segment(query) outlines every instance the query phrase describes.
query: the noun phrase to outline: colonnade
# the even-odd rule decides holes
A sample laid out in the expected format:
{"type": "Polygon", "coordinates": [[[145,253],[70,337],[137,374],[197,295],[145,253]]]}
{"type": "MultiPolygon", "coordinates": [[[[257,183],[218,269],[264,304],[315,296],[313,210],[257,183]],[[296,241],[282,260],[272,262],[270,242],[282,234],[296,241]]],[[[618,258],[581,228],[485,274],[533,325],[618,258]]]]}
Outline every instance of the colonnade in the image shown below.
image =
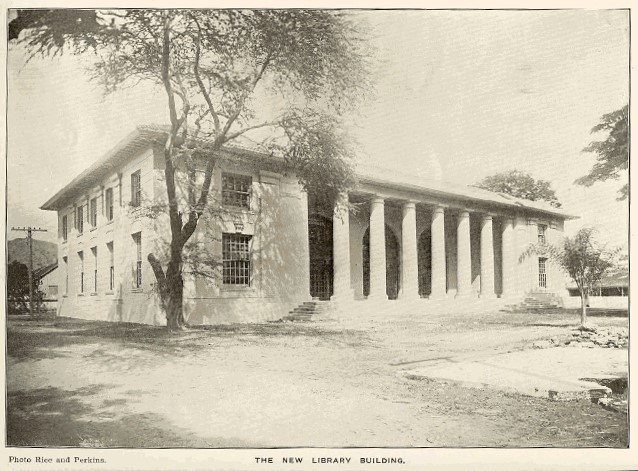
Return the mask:
{"type": "MultiPolygon", "coordinates": [[[[446,276],[447,272],[445,222],[446,217],[456,218],[456,237],[457,297],[472,296],[472,255],[470,225],[470,211],[463,210],[451,212],[444,206],[436,205],[431,208],[431,290],[430,299],[440,299],[447,296],[446,276]]],[[[403,201],[401,224],[401,286],[399,298],[408,300],[419,299],[416,201],[403,201]]],[[[385,218],[385,202],[383,198],[374,196],[370,201],[370,291],[368,299],[379,300],[387,299],[386,289],[385,218]]],[[[334,279],[333,300],[353,299],[353,294],[350,284],[350,267],[349,214],[347,210],[336,212],[333,220],[334,268],[334,279]]],[[[493,214],[480,213],[480,284],[479,297],[484,298],[495,298],[495,255],[493,231],[493,214]]],[[[505,218],[501,224],[502,232],[502,291],[501,296],[512,295],[515,288],[513,283],[516,260],[515,253],[514,222],[512,218],[505,218]]]]}

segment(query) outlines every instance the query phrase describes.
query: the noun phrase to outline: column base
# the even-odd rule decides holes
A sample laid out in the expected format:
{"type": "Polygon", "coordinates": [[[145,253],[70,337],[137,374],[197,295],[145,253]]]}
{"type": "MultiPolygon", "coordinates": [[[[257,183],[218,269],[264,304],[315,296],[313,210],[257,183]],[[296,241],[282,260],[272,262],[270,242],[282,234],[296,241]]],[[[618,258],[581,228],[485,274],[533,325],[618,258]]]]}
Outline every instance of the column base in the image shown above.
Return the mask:
{"type": "Polygon", "coordinates": [[[367,301],[379,302],[388,301],[388,299],[387,295],[368,295],[366,298],[367,301]]]}
{"type": "Polygon", "coordinates": [[[497,299],[497,295],[494,293],[480,293],[479,296],[480,299],[497,299]]]}
{"type": "Polygon", "coordinates": [[[458,293],[455,295],[455,299],[475,299],[478,297],[476,293],[470,292],[466,292],[462,293],[458,293]]]}
{"type": "Polygon", "coordinates": [[[435,301],[439,301],[444,300],[448,298],[447,293],[433,293],[428,296],[429,301],[430,300],[435,301]]]}

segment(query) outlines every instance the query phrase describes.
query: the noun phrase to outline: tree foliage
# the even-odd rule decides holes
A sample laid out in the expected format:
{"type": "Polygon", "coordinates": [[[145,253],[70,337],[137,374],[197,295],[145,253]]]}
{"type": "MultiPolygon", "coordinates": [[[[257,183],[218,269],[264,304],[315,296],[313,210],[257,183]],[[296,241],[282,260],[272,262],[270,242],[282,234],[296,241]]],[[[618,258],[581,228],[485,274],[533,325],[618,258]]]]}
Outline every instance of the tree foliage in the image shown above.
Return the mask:
{"type": "MultiPolygon", "coordinates": [[[[601,116],[601,122],[592,128],[591,134],[607,133],[606,139],[601,141],[593,141],[582,151],[596,154],[597,161],[588,174],[576,180],[575,183],[589,187],[598,181],[615,180],[619,179],[621,171],[628,169],[629,161],[629,145],[628,141],[629,129],[628,104],[622,108],[601,116]]],[[[628,194],[628,184],[624,184],[619,191],[619,200],[627,199],[628,194]]]]}
{"type": "Polygon", "coordinates": [[[527,173],[516,170],[513,170],[486,177],[474,186],[494,192],[503,193],[520,198],[532,201],[547,201],[551,205],[557,208],[561,208],[561,204],[557,198],[555,192],[551,187],[551,183],[547,181],[539,179],[537,180],[527,173]]]}
{"type": "MultiPolygon", "coordinates": [[[[9,307],[11,311],[28,311],[27,304],[29,300],[29,280],[28,267],[24,264],[14,260],[7,265],[7,296],[9,303],[9,307]]],[[[38,279],[34,279],[33,284],[34,302],[36,306],[40,304],[44,296],[40,288],[38,279]]]]}
{"type": "Polygon", "coordinates": [[[586,301],[597,283],[601,280],[603,276],[616,266],[616,258],[619,250],[609,250],[595,240],[595,230],[591,227],[583,227],[572,237],[564,237],[562,245],[558,246],[547,244],[531,244],[522,255],[521,259],[534,255],[545,257],[555,264],[571,277],[578,287],[581,297],[581,325],[586,325],[586,301]]]}
{"type": "Polygon", "coordinates": [[[165,260],[152,253],[148,255],[170,328],[181,328],[184,322],[182,312],[184,248],[209,208],[213,172],[226,146],[241,139],[249,141],[264,151],[279,154],[308,191],[320,190],[328,205],[334,205],[339,195],[353,184],[350,141],[343,131],[343,119],[369,91],[367,56],[362,33],[346,12],[321,10],[69,10],[19,11],[11,33],[34,55],[58,55],[65,51],[94,58],[89,73],[108,93],[143,82],[164,89],[169,120],[164,147],[164,177],[167,193],[166,211],[170,220],[171,237],[165,260]],[[176,188],[186,174],[187,198],[181,198],[176,188]],[[203,179],[194,174],[203,170],[203,179]]]}

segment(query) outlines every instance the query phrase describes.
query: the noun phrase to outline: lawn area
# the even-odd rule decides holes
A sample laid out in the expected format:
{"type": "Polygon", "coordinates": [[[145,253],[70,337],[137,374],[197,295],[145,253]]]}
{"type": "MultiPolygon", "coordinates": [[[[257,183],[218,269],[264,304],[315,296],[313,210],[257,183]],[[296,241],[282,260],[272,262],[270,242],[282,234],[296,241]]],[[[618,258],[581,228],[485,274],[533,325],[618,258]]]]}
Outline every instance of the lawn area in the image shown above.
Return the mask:
{"type": "MultiPolygon", "coordinates": [[[[543,313],[498,312],[416,315],[410,312],[400,318],[395,311],[369,322],[342,321],[299,323],[277,323],[195,327],[181,334],[171,334],[161,327],[82,321],[65,318],[32,320],[23,316],[8,319],[8,446],[137,447],[377,447],[490,446],[627,447],[627,420],[624,414],[606,410],[588,400],[557,402],[489,389],[472,389],[441,381],[407,379],[405,369],[436,358],[459,358],[523,349],[536,339],[565,335],[579,322],[577,310],[543,313]]],[[[611,313],[592,313],[592,323],[608,326],[626,326],[628,319],[611,313]]]]}

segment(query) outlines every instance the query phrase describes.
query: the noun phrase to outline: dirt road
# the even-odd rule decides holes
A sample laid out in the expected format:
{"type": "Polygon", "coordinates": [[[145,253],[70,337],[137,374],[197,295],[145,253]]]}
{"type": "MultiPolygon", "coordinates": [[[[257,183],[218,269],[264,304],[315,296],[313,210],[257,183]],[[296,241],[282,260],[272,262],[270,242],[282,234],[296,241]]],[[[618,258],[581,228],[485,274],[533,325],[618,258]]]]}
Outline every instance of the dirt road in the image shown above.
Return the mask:
{"type": "MultiPolygon", "coordinates": [[[[500,313],[463,321],[463,317],[433,318],[418,323],[382,322],[366,326],[331,322],[228,326],[194,329],[182,335],[172,335],[159,328],[68,320],[44,321],[11,320],[8,335],[8,441],[9,445],[121,447],[325,447],[538,446],[600,446],[623,447],[627,446],[627,417],[586,401],[558,402],[489,390],[468,389],[444,382],[408,380],[403,374],[406,366],[439,356],[449,357],[485,354],[498,350],[522,348],[535,339],[565,333],[578,319],[552,314],[531,318],[515,314],[500,313]]],[[[626,326],[627,318],[599,318],[600,323],[626,326]]]]}

